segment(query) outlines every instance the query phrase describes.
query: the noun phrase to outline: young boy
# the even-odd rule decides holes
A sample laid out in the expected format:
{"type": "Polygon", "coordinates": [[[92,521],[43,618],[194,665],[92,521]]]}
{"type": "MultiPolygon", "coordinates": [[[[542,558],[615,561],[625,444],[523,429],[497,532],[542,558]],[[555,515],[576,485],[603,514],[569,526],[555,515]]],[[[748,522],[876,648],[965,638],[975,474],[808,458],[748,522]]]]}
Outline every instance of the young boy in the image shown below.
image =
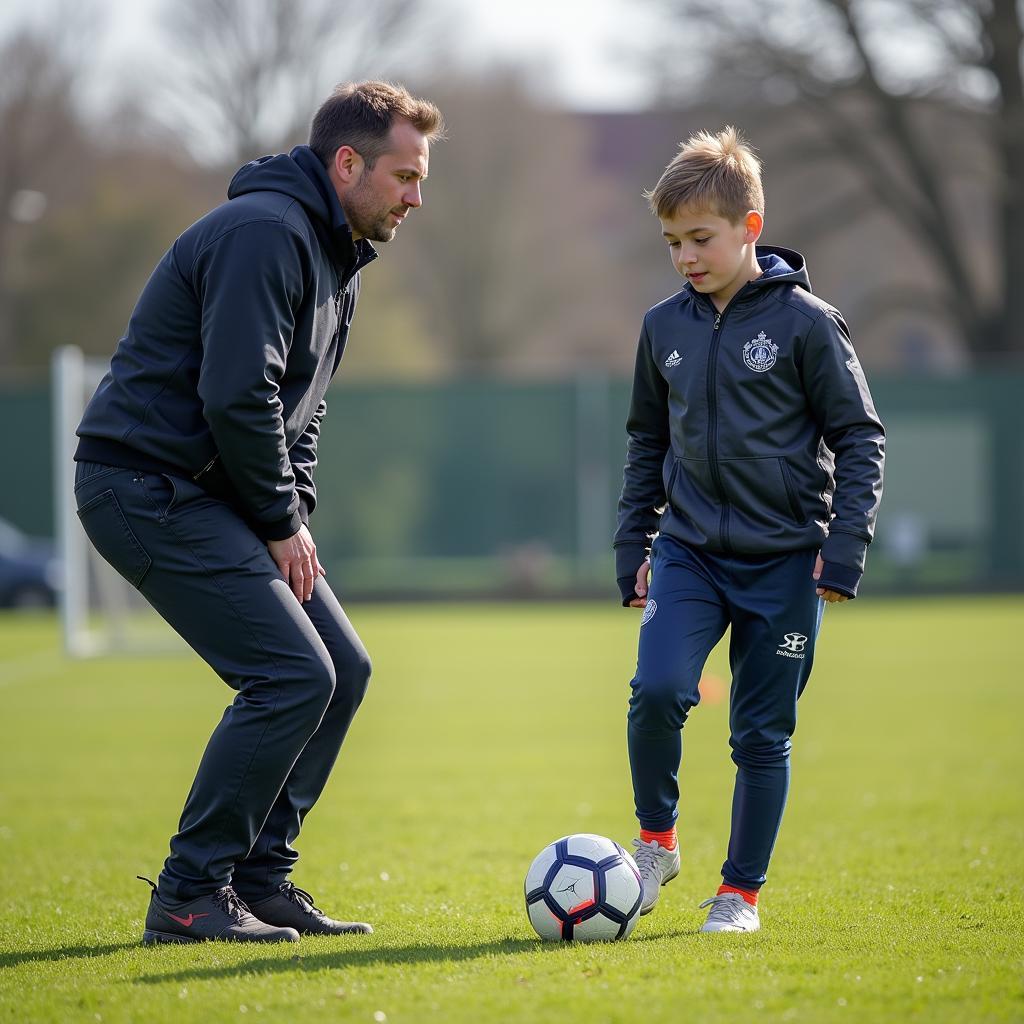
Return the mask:
{"type": "Polygon", "coordinates": [[[803,257],[793,250],[756,245],[762,231],[764,205],[759,162],[733,127],[714,135],[702,131],[685,142],[647,198],[662,227],[674,267],[686,281],[686,288],[647,311],[640,336],[627,429],[628,451],[614,544],[623,605],[644,609],[628,716],[628,745],[640,838],[633,841],[644,886],[641,914],[649,912],[680,866],[676,829],[681,727],[700,698],[698,683],[708,654],[731,625],[731,749],[737,769],[728,856],[702,932],[758,930],[757,903],[785,806],[797,700],[808,680],[824,604],[855,598],[881,495],[885,436],[843,319],[835,309],[811,294],[803,257]]]}

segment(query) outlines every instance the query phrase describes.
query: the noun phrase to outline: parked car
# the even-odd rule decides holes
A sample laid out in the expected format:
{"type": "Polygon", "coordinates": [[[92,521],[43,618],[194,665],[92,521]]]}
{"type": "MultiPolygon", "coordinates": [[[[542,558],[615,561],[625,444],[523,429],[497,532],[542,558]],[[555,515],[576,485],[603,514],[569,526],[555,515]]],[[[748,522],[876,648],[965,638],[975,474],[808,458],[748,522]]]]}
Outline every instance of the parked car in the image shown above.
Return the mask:
{"type": "Polygon", "coordinates": [[[52,607],[56,604],[60,578],[60,573],[54,544],[49,540],[28,536],[6,520],[0,519],[0,608],[37,608],[52,607]]]}

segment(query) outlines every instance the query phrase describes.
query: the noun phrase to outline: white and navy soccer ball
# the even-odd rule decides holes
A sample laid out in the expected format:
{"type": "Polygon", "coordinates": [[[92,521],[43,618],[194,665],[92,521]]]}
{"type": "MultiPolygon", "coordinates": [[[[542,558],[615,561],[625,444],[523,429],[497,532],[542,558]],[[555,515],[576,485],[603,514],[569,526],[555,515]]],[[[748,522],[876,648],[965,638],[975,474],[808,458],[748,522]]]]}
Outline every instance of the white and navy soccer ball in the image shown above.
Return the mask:
{"type": "Polygon", "coordinates": [[[635,861],[619,844],[607,838],[591,834],[575,834],[555,841],[541,851],[530,866],[524,885],[527,912],[532,925],[542,939],[553,941],[611,941],[629,937],[639,918],[642,894],[642,883],[635,861]]]}

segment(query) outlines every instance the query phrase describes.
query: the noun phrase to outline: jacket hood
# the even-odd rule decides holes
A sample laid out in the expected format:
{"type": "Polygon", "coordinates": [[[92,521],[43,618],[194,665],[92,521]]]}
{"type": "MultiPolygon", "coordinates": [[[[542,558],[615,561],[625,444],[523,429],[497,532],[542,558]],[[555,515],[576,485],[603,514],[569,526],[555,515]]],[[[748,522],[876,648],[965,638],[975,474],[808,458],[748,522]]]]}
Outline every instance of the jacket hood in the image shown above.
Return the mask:
{"type": "MultiPolygon", "coordinates": [[[[756,247],[756,257],[763,274],[743,286],[732,301],[742,306],[758,300],[763,289],[783,284],[795,284],[810,292],[811,288],[804,258],[798,251],[783,247],[765,245],[756,247]]],[[[688,281],[684,289],[693,299],[710,306],[710,299],[695,289],[688,281]]]]}
{"type": "Polygon", "coordinates": [[[372,258],[373,246],[364,239],[355,241],[332,183],[319,159],[308,146],[297,146],[290,153],[261,157],[242,166],[232,178],[228,188],[228,199],[256,192],[274,191],[289,196],[301,204],[336,262],[350,266],[362,257],[372,258]]]}
{"type": "Polygon", "coordinates": [[[764,245],[756,247],[756,256],[763,275],[750,283],[750,287],[765,287],[783,283],[797,284],[810,292],[811,288],[804,258],[799,252],[784,247],[764,245]]]}
{"type": "Polygon", "coordinates": [[[291,153],[260,157],[242,166],[232,178],[228,188],[228,198],[232,199],[245,194],[261,191],[276,191],[297,199],[314,218],[330,225],[331,218],[326,199],[308,174],[291,153]]]}

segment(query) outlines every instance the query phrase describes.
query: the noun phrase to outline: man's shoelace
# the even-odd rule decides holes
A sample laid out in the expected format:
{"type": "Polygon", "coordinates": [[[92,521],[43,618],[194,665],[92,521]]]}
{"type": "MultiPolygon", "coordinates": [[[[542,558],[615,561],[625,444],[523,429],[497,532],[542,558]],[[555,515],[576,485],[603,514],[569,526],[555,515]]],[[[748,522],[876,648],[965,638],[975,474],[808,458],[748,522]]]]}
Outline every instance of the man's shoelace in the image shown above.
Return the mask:
{"type": "Polygon", "coordinates": [[[749,915],[748,904],[740,897],[738,898],[732,894],[720,894],[706,900],[699,905],[699,909],[711,906],[708,918],[709,922],[736,924],[742,924],[749,915]]]}
{"type": "Polygon", "coordinates": [[[659,850],[663,848],[655,841],[645,842],[639,838],[631,840],[636,850],[634,859],[641,874],[655,877],[660,881],[661,870],[659,864],[659,850]]]}
{"type": "Polygon", "coordinates": [[[227,915],[240,919],[251,912],[248,907],[231,886],[225,886],[215,892],[212,897],[215,905],[227,915]]]}
{"type": "Polygon", "coordinates": [[[308,912],[313,913],[319,916],[324,916],[322,912],[315,906],[313,897],[307,892],[294,885],[291,881],[282,884],[279,890],[286,898],[295,903],[308,912]],[[302,906],[304,902],[307,906],[302,906]]]}

